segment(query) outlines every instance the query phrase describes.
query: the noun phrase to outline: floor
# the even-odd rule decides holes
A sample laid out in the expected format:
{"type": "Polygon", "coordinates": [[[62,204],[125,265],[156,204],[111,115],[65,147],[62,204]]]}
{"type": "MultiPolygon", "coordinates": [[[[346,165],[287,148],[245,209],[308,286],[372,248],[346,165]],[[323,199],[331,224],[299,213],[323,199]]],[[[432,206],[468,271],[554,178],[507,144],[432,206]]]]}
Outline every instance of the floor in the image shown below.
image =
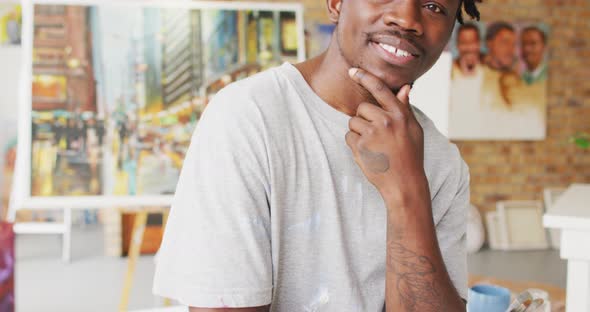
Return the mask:
{"type": "MultiPolygon", "coordinates": [[[[70,312],[117,311],[121,295],[123,281],[127,266],[126,258],[116,258],[103,256],[103,236],[100,228],[95,227],[75,230],[72,236],[72,263],[64,263],[61,259],[61,240],[59,236],[45,235],[22,235],[17,237],[16,246],[16,271],[15,290],[17,312],[53,311],[70,312]]],[[[154,261],[152,256],[142,256],[137,263],[133,287],[129,303],[129,309],[144,309],[157,305],[160,301],[151,294],[154,261]]]]}
{"type": "MultiPolygon", "coordinates": [[[[21,312],[52,311],[68,312],[93,311],[117,311],[126,267],[126,259],[103,256],[102,232],[100,226],[74,230],[72,238],[72,263],[66,264],[60,260],[61,244],[60,237],[47,235],[27,235],[17,237],[16,299],[17,311],[21,312]]],[[[532,281],[549,284],[565,288],[566,264],[559,257],[558,251],[551,250],[528,252],[503,252],[484,250],[469,257],[469,269],[472,274],[492,276],[502,279],[532,281]]],[[[131,310],[146,309],[159,305],[162,301],[151,294],[154,263],[152,256],[143,256],[138,262],[129,306],[131,310]]]]}
{"type": "Polygon", "coordinates": [[[519,281],[533,281],[539,283],[554,285],[565,289],[567,272],[566,268],[567,262],[559,258],[559,250],[525,251],[494,251],[487,249],[469,256],[468,260],[469,272],[476,275],[491,276],[500,279],[519,281]]]}

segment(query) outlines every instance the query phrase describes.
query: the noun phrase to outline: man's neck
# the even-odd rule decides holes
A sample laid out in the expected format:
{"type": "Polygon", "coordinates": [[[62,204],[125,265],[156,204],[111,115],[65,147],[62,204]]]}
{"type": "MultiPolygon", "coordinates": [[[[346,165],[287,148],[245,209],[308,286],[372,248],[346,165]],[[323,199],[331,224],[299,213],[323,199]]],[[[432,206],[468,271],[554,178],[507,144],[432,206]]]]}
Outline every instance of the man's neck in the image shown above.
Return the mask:
{"type": "Polygon", "coordinates": [[[350,116],[355,116],[360,103],[365,102],[375,102],[374,98],[363,88],[352,80],[349,76],[348,72],[352,65],[348,64],[340,52],[336,42],[333,39],[331,44],[327,51],[316,57],[294,66],[301,72],[301,73],[314,92],[324,101],[335,109],[344,113],[350,116]]]}

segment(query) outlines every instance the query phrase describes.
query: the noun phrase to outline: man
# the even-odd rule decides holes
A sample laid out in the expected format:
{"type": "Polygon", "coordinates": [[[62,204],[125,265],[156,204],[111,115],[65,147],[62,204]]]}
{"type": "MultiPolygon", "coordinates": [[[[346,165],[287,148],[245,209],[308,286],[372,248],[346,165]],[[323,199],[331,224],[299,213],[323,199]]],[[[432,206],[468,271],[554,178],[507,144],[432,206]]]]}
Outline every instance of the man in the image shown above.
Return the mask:
{"type": "Polygon", "coordinates": [[[485,60],[487,66],[484,70],[483,84],[481,92],[482,100],[482,106],[488,107],[495,111],[508,112],[512,110],[514,106],[514,89],[519,87],[520,81],[520,77],[515,70],[516,34],[513,26],[503,21],[499,21],[489,25],[486,34],[486,43],[488,50],[485,60]]]}
{"type": "Polygon", "coordinates": [[[479,14],[473,1],[403,1],[327,0],[330,19],[337,25],[329,50],[315,58],[295,66],[287,64],[231,85],[221,91],[207,108],[197,128],[186,158],[158,259],[154,287],[157,294],[178,300],[195,311],[464,311],[467,292],[465,240],[466,220],[469,198],[469,174],[457,148],[438,132],[431,121],[408,103],[409,86],[434,64],[446,45],[463,3],[469,15],[477,18],[479,14]]]}
{"type": "Polygon", "coordinates": [[[481,66],[480,38],[479,29],[475,24],[470,23],[466,23],[459,26],[457,30],[457,47],[459,54],[453,65],[451,75],[452,79],[450,96],[449,123],[449,136],[456,139],[471,139],[476,138],[482,134],[479,132],[480,127],[487,117],[482,114],[480,102],[480,93],[482,86],[484,71],[484,66],[481,66]]]}
{"type": "Polygon", "coordinates": [[[544,32],[539,28],[535,26],[531,26],[524,28],[521,34],[521,52],[526,68],[522,75],[523,80],[529,85],[531,85],[537,82],[546,80],[547,76],[547,66],[545,60],[546,36],[544,32]]]}
{"type": "Polygon", "coordinates": [[[514,28],[509,24],[505,22],[495,22],[488,26],[486,34],[486,44],[488,49],[488,53],[486,56],[486,64],[492,69],[503,72],[508,72],[513,70],[515,62],[516,40],[516,36],[514,28]]]}
{"type": "Polygon", "coordinates": [[[475,76],[481,59],[480,46],[480,36],[478,27],[474,24],[470,23],[459,25],[457,32],[457,44],[458,56],[455,62],[455,66],[454,71],[459,69],[462,75],[469,76],[475,76]]]}

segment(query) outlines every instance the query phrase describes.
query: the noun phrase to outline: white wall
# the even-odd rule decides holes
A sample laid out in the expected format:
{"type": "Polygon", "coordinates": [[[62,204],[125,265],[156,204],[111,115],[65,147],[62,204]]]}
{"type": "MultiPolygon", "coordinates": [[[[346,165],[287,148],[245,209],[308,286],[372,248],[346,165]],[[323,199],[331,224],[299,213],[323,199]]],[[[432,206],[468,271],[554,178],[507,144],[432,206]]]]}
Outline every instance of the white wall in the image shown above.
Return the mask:
{"type": "Polygon", "coordinates": [[[436,64],[424,75],[419,79],[415,83],[410,96],[410,100],[412,104],[421,110],[430,118],[441,133],[448,137],[449,121],[450,88],[451,76],[452,56],[450,52],[443,52],[436,64]]]}

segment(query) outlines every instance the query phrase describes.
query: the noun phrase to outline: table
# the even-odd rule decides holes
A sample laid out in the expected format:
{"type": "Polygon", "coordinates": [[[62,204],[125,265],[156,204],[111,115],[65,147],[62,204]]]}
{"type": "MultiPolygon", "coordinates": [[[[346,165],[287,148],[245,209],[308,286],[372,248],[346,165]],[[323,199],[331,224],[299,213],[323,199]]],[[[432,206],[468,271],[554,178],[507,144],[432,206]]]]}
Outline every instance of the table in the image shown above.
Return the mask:
{"type": "Polygon", "coordinates": [[[549,295],[549,299],[551,303],[551,312],[565,312],[565,305],[564,305],[566,294],[565,290],[559,287],[542,283],[525,281],[515,281],[499,279],[494,277],[474,275],[469,275],[468,283],[469,287],[479,284],[484,284],[500,286],[509,289],[513,297],[528,289],[540,289],[546,291],[549,295]]]}
{"type": "Polygon", "coordinates": [[[560,258],[567,260],[567,281],[566,312],[590,311],[590,184],[572,184],[555,202],[552,208],[552,212],[544,214],[543,223],[546,228],[561,229],[561,241],[560,258]]]}

